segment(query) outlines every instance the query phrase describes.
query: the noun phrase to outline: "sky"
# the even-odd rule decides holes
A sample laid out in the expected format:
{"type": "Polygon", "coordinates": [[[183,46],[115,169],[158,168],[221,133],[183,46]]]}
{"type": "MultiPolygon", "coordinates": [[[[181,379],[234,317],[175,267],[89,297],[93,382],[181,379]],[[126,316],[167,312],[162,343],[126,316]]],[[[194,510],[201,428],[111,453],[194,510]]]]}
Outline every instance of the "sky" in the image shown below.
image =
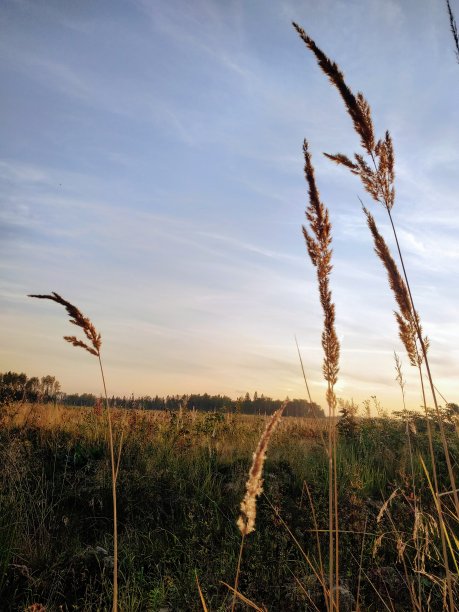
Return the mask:
{"type": "MultiPolygon", "coordinates": [[[[358,179],[326,159],[321,152],[353,154],[360,145],[340,99],[290,25],[296,20],[343,71],[352,90],[363,91],[371,106],[377,135],[392,131],[396,157],[396,201],[393,211],[416,304],[431,344],[430,361],[436,384],[448,401],[458,402],[459,327],[457,322],[459,245],[459,74],[445,4],[437,0],[292,0],[269,2],[258,0],[135,0],[121,1],[3,0],[0,5],[0,121],[2,137],[0,141],[0,371],[24,371],[30,376],[55,375],[66,392],[102,392],[97,359],[61,340],[74,331],[60,305],[25,297],[30,293],[57,292],[89,316],[102,335],[102,353],[109,394],[221,393],[234,397],[255,391],[277,398],[306,396],[294,338],[298,338],[313,400],[325,407],[321,341],[322,319],[315,274],[301,234],[308,194],[303,173],[302,141],[308,138],[319,189],[333,224],[333,269],[331,281],[341,353],[337,396],[358,402],[375,395],[387,411],[403,408],[400,389],[395,381],[394,350],[402,359],[408,409],[418,409],[421,401],[418,379],[401,346],[393,313],[395,303],[383,269],[374,251],[358,197],[369,207],[388,243],[394,246],[385,212],[365,194],[358,179]]],[[[451,8],[459,15],[458,1],[451,8]]]]}

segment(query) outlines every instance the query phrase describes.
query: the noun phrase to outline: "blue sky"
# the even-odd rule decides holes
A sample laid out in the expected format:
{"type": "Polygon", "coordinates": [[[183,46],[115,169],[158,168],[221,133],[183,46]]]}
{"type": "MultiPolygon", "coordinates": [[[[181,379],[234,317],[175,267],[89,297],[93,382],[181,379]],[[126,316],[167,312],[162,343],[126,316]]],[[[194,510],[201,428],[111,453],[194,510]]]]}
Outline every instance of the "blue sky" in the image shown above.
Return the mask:
{"type": "Polygon", "coordinates": [[[315,400],[324,405],[320,337],[322,323],[314,272],[300,234],[307,202],[301,149],[303,137],[308,137],[322,198],[329,208],[334,230],[334,268],[331,280],[342,350],[338,395],[360,401],[375,394],[389,410],[400,406],[400,392],[394,380],[393,350],[399,352],[405,365],[409,408],[420,406],[418,383],[403,353],[392,312],[394,305],[382,267],[374,254],[357,196],[361,196],[391,244],[386,217],[362,191],[357,179],[327,161],[321,151],[353,153],[359,144],[336,91],[331,87],[290,25],[295,19],[340,66],[353,90],[362,90],[371,104],[377,133],[391,129],[396,150],[397,198],[394,211],[417,305],[431,341],[432,366],[438,386],[450,401],[459,401],[457,370],[459,355],[458,299],[459,77],[444,3],[431,0],[236,1],[199,0],[80,2],[5,0],[0,7],[1,132],[0,150],[1,326],[0,368],[57,376],[66,391],[101,391],[96,364],[89,355],[64,343],[60,337],[71,332],[63,310],[54,304],[29,300],[26,293],[57,291],[91,317],[103,335],[103,352],[110,393],[165,394],[207,391],[235,396],[256,390],[276,397],[305,395],[294,339],[297,334],[315,400]]]}

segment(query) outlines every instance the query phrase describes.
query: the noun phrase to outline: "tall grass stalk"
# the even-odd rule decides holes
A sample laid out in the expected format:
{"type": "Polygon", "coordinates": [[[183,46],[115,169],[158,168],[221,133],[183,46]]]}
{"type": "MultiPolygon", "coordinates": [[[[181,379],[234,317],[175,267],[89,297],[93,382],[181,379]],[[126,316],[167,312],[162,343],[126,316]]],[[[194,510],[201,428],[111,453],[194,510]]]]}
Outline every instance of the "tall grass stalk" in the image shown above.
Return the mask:
{"type": "Polygon", "coordinates": [[[241,540],[235,579],[234,586],[234,590],[231,611],[234,612],[238,590],[238,584],[242,559],[245,537],[255,530],[256,512],[257,499],[263,491],[263,481],[262,477],[264,464],[266,459],[266,454],[269,442],[273,434],[289,401],[285,401],[282,405],[270,418],[264,430],[254,453],[248,479],[246,483],[246,492],[240,506],[241,513],[237,521],[237,525],[241,533],[241,540]]]}
{"type": "Polygon", "coordinates": [[[98,358],[104,391],[106,412],[108,425],[109,445],[112,487],[113,519],[113,607],[113,612],[118,612],[118,542],[117,519],[117,492],[116,485],[120,461],[122,440],[120,440],[117,462],[115,462],[114,440],[110,406],[109,404],[104,372],[101,357],[101,347],[102,341],[100,335],[88,317],[85,317],[77,307],[65,300],[58,293],[54,292],[50,295],[40,294],[33,294],[28,296],[40,299],[47,299],[64,306],[70,318],[70,322],[83,330],[89,344],[73,336],[64,336],[64,339],[75,347],[80,347],[98,358]]]}
{"type": "MultiPolygon", "coordinates": [[[[393,220],[392,209],[395,202],[395,191],[394,150],[391,135],[387,130],[383,139],[376,140],[373,125],[370,106],[361,91],[355,96],[347,85],[336,63],[331,61],[299,25],[293,24],[300,37],[314,54],[322,71],[328,76],[332,84],[336,86],[353,121],[355,131],[360,137],[362,147],[372,164],[372,169],[361,154],[354,154],[355,162],[342,154],[324,154],[338,165],[343,165],[360,178],[365,189],[373,199],[384,207],[388,215],[402,269],[405,287],[392,287],[399,305],[402,288],[405,309],[401,313],[405,321],[397,319],[400,327],[400,334],[404,343],[408,340],[415,345],[419,343],[420,352],[425,366],[434,403],[450,480],[455,491],[455,479],[445,434],[443,422],[441,417],[427,353],[429,345],[427,338],[423,336],[420,318],[415,306],[395,225],[393,220]]],[[[456,513],[459,517],[459,498],[456,492],[454,498],[456,513]]],[[[364,209],[372,233],[371,223],[376,226],[368,212],[364,209]]],[[[386,261],[382,261],[386,267],[386,261]]]]}
{"type": "Polygon", "coordinates": [[[203,610],[203,612],[208,612],[207,604],[206,604],[199,581],[198,577],[197,572],[195,574],[196,582],[201,603],[203,610]]]}
{"type": "Polygon", "coordinates": [[[315,175],[307,140],[304,140],[303,149],[305,163],[304,170],[308,188],[309,204],[306,210],[306,217],[309,223],[309,230],[303,225],[303,233],[311,262],[316,267],[320,300],[324,317],[324,326],[322,334],[322,346],[324,351],[323,372],[327,385],[326,398],[329,410],[328,427],[329,517],[329,568],[330,610],[339,609],[339,545],[338,512],[337,459],[337,443],[335,422],[337,401],[334,389],[337,381],[340,348],[335,328],[335,309],[329,286],[329,277],[332,269],[331,260],[332,253],[331,244],[331,226],[328,210],[321,201],[315,180],[315,175]]]}
{"type": "MultiPolygon", "coordinates": [[[[436,494],[436,508],[440,526],[443,560],[445,567],[448,584],[448,589],[451,604],[453,598],[452,593],[452,586],[445,535],[443,510],[440,502],[436,460],[434,452],[432,430],[427,405],[422,367],[424,359],[419,351],[414,330],[414,320],[418,321],[418,313],[412,311],[412,303],[409,296],[408,286],[401,276],[397,266],[384,239],[379,232],[373,216],[364,208],[367,219],[368,226],[373,237],[375,246],[375,251],[386,269],[390,287],[393,292],[400,311],[395,313],[399,328],[399,334],[407,352],[411,365],[418,367],[423,403],[426,419],[429,449],[436,494]]],[[[448,446],[445,439],[446,456],[449,457],[448,446]]],[[[437,410],[438,417],[441,427],[443,427],[442,420],[437,410]]],[[[427,348],[428,340],[424,339],[424,344],[427,348]]]]}
{"type": "Polygon", "coordinates": [[[323,564],[321,547],[319,537],[319,533],[318,526],[314,504],[312,498],[309,487],[306,481],[304,481],[303,487],[306,486],[307,494],[313,520],[314,529],[315,529],[317,552],[318,550],[318,557],[320,573],[321,577],[322,577],[321,584],[324,591],[324,596],[327,609],[329,611],[329,590],[327,594],[327,591],[325,587],[324,572],[324,568],[323,564]]]}
{"type": "MultiPolygon", "coordinates": [[[[394,181],[395,177],[393,142],[387,130],[383,139],[376,140],[374,132],[370,106],[361,92],[356,95],[352,93],[336,63],[331,61],[301,27],[293,23],[300,37],[315,56],[320,67],[340,93],[347,110],[352,119],[355,130],[360,137],[361,145],[371,164],[366,161],[363,155],[355,153],[353,161],[343,154],[324,154],[330,159],[338,164],[343,165],[360,178],[365,189],[373,199],[384,207],[388,215],[403,273],[403,281],[388,249],[378,231],[371,215],[364,209],[375,243],[375,250],[385,266],[389,276],[389,281],[401,311],[396,314],[401,336],[411,360],[416,361],[413,354],[418,354],[418,362],[422,380],[421,359],[425,366],[434,405],[450,481],[453,492],[456,516],[459,517],[459,500],[453,468],[442,419],[440,413],[434,384],[427,353],[429,344],[427,339],[423,335],[419,316],[416,310],[396,229],[391,211],[395,201],[394,181]],[[381,245],[385,246],[385,251],[377,252],[381,245]]],[[[437,510],[441,527],[443,555],[448,584],[449,609],[454,610],[454,601],[445,540],[443,536],[444,523],[437,482],[436,486],[437,510]]],[[[435,458],[431,449],[432,468],[435,474],[435,458]]],[[[429,445],[432,450],[431,432],[428,431],[430,439],[429,445]]]]}

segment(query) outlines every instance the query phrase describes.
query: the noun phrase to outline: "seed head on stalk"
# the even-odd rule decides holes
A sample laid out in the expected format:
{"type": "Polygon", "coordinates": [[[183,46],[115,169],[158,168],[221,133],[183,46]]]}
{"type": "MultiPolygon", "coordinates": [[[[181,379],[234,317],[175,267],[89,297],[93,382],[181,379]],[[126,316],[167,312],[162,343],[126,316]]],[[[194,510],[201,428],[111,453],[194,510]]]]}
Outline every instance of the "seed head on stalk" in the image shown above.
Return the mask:
{"type": "Polygon", "coordinates": [[[253,455],[253,459],[246,485],[246,492],[241,504],[241,514],[238,519],[237,524],[243,536],[255,531],[256,507],[257,499],[263,491],[262,487],[263,483],[262,476],[263,468],[266,457],[266,452],[270,439],[280,420],[288,402],[284,402],[282,406],[274,413],[268,422],[255,451],[253,455]]]}
{"type": "Polygon", "coordinates": [[[85,317],[77,307],[64,299],[57,292],[53,292],[49,295],[41,294],[31,294],[27,296],[40,299],[48,299],[64,306],[70,318],[71,323],[81,328],[86,336],[91,345],[90,346],[75,336],[64,336],[64,340],[77,347],[82,347],[94,356],[100,357],[101,337],[88,317],[85,317]]]}

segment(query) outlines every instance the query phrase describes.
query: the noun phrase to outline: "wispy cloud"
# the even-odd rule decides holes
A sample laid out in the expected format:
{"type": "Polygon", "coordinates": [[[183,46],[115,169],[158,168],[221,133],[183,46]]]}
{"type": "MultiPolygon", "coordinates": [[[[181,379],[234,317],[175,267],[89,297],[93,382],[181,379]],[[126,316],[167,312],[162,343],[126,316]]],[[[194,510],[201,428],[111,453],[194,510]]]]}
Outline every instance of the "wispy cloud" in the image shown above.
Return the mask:
{"type": "MultiPolygon", "coordinates": [[[[323,158],[320,151],[351,153],[359,144],[340,100],[291,29],[290,20],[299,20],[340,64],[353,87],[364,90],[372,105],[378,133],[391,128],[396,144],[397,202],[393,211],[425,330],[432,339],[432,357],[439,381],[453,398],[458,392],[454,366],[459,338],[455,322],[459,291],[454,282],[459,258],[457,200],[459,86],[454,59],[444,44],[446,23],[434,3],[413,1],[306,3],[296,0],[281,3],[186,1],[114,3],[105,16],[92,3],[49,3],[44,7],[27,0],[2,4],[0,14],[7,26],[0,42],[0,73],[5,93],[0,102],[5,129],[0,148],[1,315],[4,328],[2,366],[38,371],[44,362],[69,391],[98,389],[89,368],[80,362],[75,376],[74,356],[60,340],[65,321],[24,298],[31,291],[59,290],[101,323],[114,392],[220,391],[233,395],[256,390],[276,396],[304,394],[293,337],[299,335],[313,388],[323,402],[320,337],[322,320],[314,270],[307,257],[301,231],[307,199],[301,150],[303,136],[310,140],[321,194],[330,210],[334,233],[332,287],[342,348],[340,393],[360,401],[374,392],[390,407],[401,400],[393,380],[392,350],[400,345],[392,311],[395,306],[356,197],[363,192],[357,179],[323,158]]],[[[388,242],[394,244],[385,213],[363,194],[388,242]]],[[[416,383],[409,372],[412,405],[417,406],[416,383]]]]}

